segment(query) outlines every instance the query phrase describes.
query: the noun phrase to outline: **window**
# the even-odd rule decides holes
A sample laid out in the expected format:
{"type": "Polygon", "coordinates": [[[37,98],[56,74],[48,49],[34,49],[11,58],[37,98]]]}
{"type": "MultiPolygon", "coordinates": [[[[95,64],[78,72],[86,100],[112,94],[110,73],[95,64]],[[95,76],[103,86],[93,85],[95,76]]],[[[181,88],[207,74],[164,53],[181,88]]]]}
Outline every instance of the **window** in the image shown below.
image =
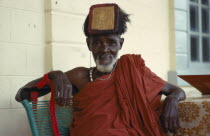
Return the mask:
{"type": "Polygon", "coordinates": [[[189,5],[188,20],[189,24],[188,31],[189,36],[188,40],[189,46],[189,63],[192,70],[194,68],[192,67],[199,68],[204,68],[210,65],[210,42],[209,44],[210,33],[209,29],[210,27],[209,14],[210,8],[209,4],[209,0],[189,0],[189,5]]]}
{"type": "MultiPolygon", "coordinates": [[[[187,83],[180,79],[175,76],[178,75],[197,75],[201,74],[202,75],[206,74],[210,75],[210,0],[174,0],[174,4],[175,38],[175,45],[176,49],[175,53],[176,59],[176,71],[170,71],[169,76],[169,80],[178,85],[188,85],[187,83]]],[[[173,47],[172,50],[173,52],[173,47]]]]}

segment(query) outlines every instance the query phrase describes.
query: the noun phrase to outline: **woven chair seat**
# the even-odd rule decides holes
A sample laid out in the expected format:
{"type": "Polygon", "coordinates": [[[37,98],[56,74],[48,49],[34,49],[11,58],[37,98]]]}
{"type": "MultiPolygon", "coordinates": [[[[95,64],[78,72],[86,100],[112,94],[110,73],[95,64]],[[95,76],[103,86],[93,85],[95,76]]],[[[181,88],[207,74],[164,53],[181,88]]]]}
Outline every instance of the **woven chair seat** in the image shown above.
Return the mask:
{"type": "MultiPolygon", "coordinates": [[[[29,102],[28,100],[24,100],[21,102],[25,109],[27,113],[28,118],[33,136],[54,136],[52,125],[52,122],[50,112],[50,108],[49,101],[45,101],[29,102]]],[[[59,131],[61,136],[70,136],[70,132],[69,127],[70,129],[70,124],[72,121],[72,109],[73,111],[72,105],[71,105],[67,107],[62,107],[55,105],[55,113],[56,119],[58,126],[59,131]]]]}

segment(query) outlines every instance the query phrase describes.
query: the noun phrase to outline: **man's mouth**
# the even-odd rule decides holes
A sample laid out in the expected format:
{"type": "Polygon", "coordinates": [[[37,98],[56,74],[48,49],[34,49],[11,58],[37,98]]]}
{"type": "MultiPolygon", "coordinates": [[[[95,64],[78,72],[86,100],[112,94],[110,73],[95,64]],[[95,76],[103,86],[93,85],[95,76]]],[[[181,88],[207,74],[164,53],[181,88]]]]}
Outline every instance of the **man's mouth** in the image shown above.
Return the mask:
{"type": "Polygon", "coordinates": [[[104,54],[97,57],[99,60],[105,60],[109,58],[109,57],[112,58],[111,54],[104,54]]]}
{"type": "Polygon", "coordinates": [[[117,57],[118,59],[117,55],[115,58],[114,55],[110,54],[101,54],[97,56],[95,61],[96,63],[97,69],[102,72],[111,72],[113,68],[115,63],[117,62],[117,57]]]}
{"type": "Polygon", "coordinates": [[[101,54],[103,55],[98,55],[96,60],[100,61],[99,62],[99,64],[103,65],[107,65],[111,63],[113,58],[114,57],[110,54],[101,54]]]}

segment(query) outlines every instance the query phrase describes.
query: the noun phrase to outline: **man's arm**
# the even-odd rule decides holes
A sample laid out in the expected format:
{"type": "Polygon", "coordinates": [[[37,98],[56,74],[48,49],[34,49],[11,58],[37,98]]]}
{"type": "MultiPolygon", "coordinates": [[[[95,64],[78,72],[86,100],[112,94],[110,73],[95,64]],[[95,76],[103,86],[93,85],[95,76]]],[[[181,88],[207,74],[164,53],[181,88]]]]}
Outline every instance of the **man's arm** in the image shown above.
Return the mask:
{"type": "MultiPolygon", "coordinates": [[[[32,100],[30,98],[30,92],[33,91],[32,89],[34,86],[35,85],[43,79],[41,78],[37,78],[39,79],[36,79],[28,83],[24,86],[19,89],[15,97],[16,101],[20,102],[21,101],[25,99],[30,100],[28,101],[32,100]]],[[[38,92],[38,96],[40,97],[49,93],[50,91],[50,89],[45,91],[40,91],[38,92]]]]}
{"type": "MultiPolygon", "coordinates": [[[[61,71],[53,71],[49,73],[49,77],[53,82],[54,87],[55,91],[55,97],[56,103],[62,106],[66,106],[70,105],[70,102],[72,95],[73,88],[72,85],[66,75],[66,73],[64,73],[61,71]]],[[[34,90],[31,89],[34,88],[34,84],[35,85],[42,80],[42,78],[38,78],[38,79],[32,81],[28,83],[24,86],[19,89],[17,94],[16,95],[15,99],[19,102],[24,99],[26,99],[30,101],[30,92],[34,90]]],[[[40,97],[49,93],[50,91],[49,86],[46,86],[46,88],[49,88],[49,89],[45,89],[44,91],[38,91],[38,96],[40,97]]]]}
{"type": "Polygon", "coordinates": [[[160,93],[170,97],[175,97],[181,101],[186,99],[186,96],[184,90],[178,87],[167,82],[161,90],[160,93]]]}
{"type": "Polygon", "coordinates": [[[163,94],[167,96],[164,101],[162,113],[161,117],[160,117],[162,125],[166,133],[167,132],[176,133],[178,128],[180,127],[178,112],[178,102],[186,99],[186,96],[184,90],[167,82],[162,89],[160,93],[161,94],[163,94]]]}

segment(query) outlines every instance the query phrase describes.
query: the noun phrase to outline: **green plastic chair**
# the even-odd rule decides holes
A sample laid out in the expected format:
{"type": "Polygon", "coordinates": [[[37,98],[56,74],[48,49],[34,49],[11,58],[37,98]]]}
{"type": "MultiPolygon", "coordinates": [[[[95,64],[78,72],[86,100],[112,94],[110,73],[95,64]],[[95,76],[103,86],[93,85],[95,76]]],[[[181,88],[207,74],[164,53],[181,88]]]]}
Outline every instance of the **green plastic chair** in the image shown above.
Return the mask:
{"type": "MultiPolygon", "coordinates": [[[[67,107],[61,107],[55,104],[53,104],[54,106],[54,111],[51,111],[50,102],[55,100],[52,99],[47,101],[35,101],[38,99],[36,98],[35,97],[36,100],[31,102],[27,100],[25,100],[21,101],[21,102],[24,107],[26,111],[30,126],[31,130],[33,136],[70,136],[70,124],[72,121],[72,109],[73,111],[72,105],[71,105],[67,107]],[[55,122],[54,122],[52,118],[54,118],[55,122]],[[56,128],[58,132],[56,134],[56,128]],[[53,113],[54,115],[51,114],[53,113]]],[[[51,99],[53,94],[51,89],[51,99]]]]}

